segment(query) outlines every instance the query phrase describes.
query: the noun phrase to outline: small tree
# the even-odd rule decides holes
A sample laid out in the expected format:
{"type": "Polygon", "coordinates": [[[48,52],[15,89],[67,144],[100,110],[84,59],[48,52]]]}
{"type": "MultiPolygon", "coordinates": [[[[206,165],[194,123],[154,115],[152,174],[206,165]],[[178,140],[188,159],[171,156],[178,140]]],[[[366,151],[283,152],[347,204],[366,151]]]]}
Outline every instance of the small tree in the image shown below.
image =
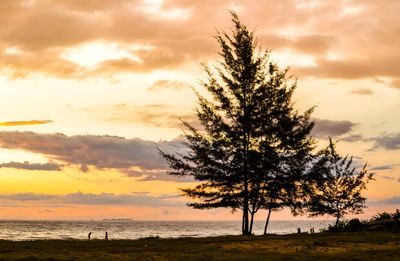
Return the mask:
{"type": "Polygon", "coordinates": [[[336,218],[335,227],[336,229],[341,218],[348,214],[360,214],[365,206],[366,197],[362,196],[362,192],[366,187],[367,183],[373,178],[373,173],[368,173],[366,164],[359,170],[352,166],[352,157],[341,157],[336,151],[335,144],[330,140],[328,147],[320,153],[319,161],[315,165],[320,175],[315,181],[312,194],[310,193],[310,200],[308,206],[310,216],[329,215],[336,218]]]}

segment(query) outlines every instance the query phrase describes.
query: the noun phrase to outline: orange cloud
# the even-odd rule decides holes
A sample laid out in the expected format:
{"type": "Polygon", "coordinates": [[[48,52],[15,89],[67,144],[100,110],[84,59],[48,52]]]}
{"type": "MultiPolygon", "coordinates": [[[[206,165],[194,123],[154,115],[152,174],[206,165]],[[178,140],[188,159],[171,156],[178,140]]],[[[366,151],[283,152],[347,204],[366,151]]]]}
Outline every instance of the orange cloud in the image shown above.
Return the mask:
{"type": "Polygon", "coordinates": [[[360,95],[372,95],[373,93],[373,91],[369,88],[356,88],[352,89],[350,93],[360,95]]]}
{"type": "Polygon", "coordinates": [[[393,55],[385,57],[377,57],[370,55],[372,56],[365,57],[361,59],[352,59],[340,60],[318,59],[317,62],[317,66],[294,67],[294,72],[300,75],[313,77],[328,78],[355,79],[366,78],[370,78],[382,76],[395,78],[400,77],[400,71],[397,69],[400,65],[400,55],[393,55]]]}
{"type": "Polygon", "coordinates": [[[400,89],[400,78],[398,78],[394,80],[390,83],[390,87],[391,85],[392,87],[400,89]]]}
{"type": "Polygon", "coordinates": [[[146,89],[149,91],[154,92],[167,89],[176,90],[182,90],[187,89],[191,86],[187,83],[182,81],[172,80],[160,80],[156,82],[153,85],[146,89]]]}
{"type": "Polygon", "coordinates": [[[354,79],[372,77],[383,77],[400,78],[398,71],[400,60],[397,56],[400,40],[398,11],[400,7],[400,1],[349,1],[343,0],[314,2],[310,3],[293,0],[283,1],[264,0],[260,1],[243,0],[234,4],[229,0],[214,1],[208,0],[201,1],[189,0],[165,0],[158,4],[152,5],[145,1],[109,0],[102,1],[54,0],[32,1],[0,1],[0,16],[2,20],[0,31],[0,71],[15,78],[23,77],[32,73],[41,73],[62,78],[77,78],[96,77],[123,72],[145,72],[163,69],[174,69],[188,62],[202,61],[216,56],[217,46],[212,36],[215,32],[215,28],[227,28],[229,24],[229,14],[226,10],[237,10],[243,22],[254,28],[260,37],[260,43],[264,48],[287,49],[298,54],[306,54],[316,61],[316,67],[297,68],[298,76],[312,76],[318,78],[335,78],[354,79]],[[104,61],[95,68],[87,69],[64,59],[61,54],[69,48],[96,41],[115,43],[139,57],[140,61],[124,58],[104,61]],[[131,48],[135,45],[153,46],[150,50],[135,51],[131,48]],[[8,48],[18,48],[19,54],[7,54],[8,48]],[[173,13],[178,10],[186,15],[174,18],[173,13]]]}
{"type": "Polygon", "coordinates": [[[265,45],[273,50],[286,49],[291,49],[301,53],[307,54],[311,54],[317,56],[323,55],[327,53],[334,45],[336,41],[335,37],[320,34],[308,35],[296,36],[292,36],[277,34],[264,34],[259,36],[264,46],[265,45]]]}
{"type": "Polygon", "coordinates": [[[32,125],[39,125],[43,124],[50,123],[53,121],[51,120],[30,120],[28,121],[16,121],[0,122],[0,126],[15,126],[32,125]]]}
{"type": "MultiPolygon", "coordinates": [[[[111,111],[112,115],[108,120],[111,121],[116,121],[133,122],[146,125],[159,127],[176,128],[181,129],[183,126],[182,121],[186,122],[198,129],[202,128],[195,114],[185,113],[186,114],[178,113],[169,110],[169,106],[164,105],[160,104],[152,104],[144,106],[138,106],[126,104],[117,104],[108,109],[107,111],[111,111]]],[[[159,88],[166,87],[164,86],[159,88]]]]}

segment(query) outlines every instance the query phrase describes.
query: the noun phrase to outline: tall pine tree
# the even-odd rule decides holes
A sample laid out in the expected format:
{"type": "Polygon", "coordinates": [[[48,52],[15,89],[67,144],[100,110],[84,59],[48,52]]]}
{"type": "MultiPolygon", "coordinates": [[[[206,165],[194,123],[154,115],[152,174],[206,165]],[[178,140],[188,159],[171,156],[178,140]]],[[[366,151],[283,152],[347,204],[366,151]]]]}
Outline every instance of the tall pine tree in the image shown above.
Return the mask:
{"type": "Polygon", "coordinates": [[[301,182],[304,163],[313,147],[313,140],[308,136],[314,124],[309,120],[312,108],[303,114],[298,113],[293,107],[292,96],[297,83],[288,80],[287,70],[280,70],[277,65],[269,60],[269,53],[260,49],[254,36],[240,21],[236,14],[232,13],[233,28],[230,35],[224,32],[219,33],[216,37],[221,49],[219,53],[221,59],[214,68],[204,68],[209,78],[201,84],[211,95],[212,99],[208,99],[198,94],[198,105],[196,113],[203,129],[198,130],[184,122],[186,128],[185,135],[188,154],[170,154],[161,152],[171,168],[170,175],[191,176],[201,184],[194,187],[183,189],[184,194],[195,200],[187,204],[198,209],[223,207],[242,211],[242,234],[251,234],[254,216],[257,211],[264,208],[271,210],[291,205],[295,197],[296,185],[301,182]]]}

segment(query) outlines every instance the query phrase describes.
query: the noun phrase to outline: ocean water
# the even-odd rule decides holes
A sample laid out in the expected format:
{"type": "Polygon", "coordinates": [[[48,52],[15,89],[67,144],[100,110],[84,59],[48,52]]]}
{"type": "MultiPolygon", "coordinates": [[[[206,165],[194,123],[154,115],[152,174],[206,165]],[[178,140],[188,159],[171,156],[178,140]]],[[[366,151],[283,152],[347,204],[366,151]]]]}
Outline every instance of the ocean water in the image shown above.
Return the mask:
{"type": "MultiPolygon", "coordinates": [[[[190,237],[201,237],[225,235],[239,235],[241,231],[241,223],[238,221],[144,221],[122,220],[70,221],[40,221],[0,220],[0,239],[7,240],[35,240],[58,239],[77,239],[86,240],[89,232],[92,232],[91,239],[103,239],[107,230],[109,239],[133,239],[157,236],[163,238],[190,237]]],[[[311,220],[277,221],[271,220],[269,227],[269,233],[284,234],[296,233],[298,227],[303,231],[307,231],[314,226],[315,233],[333,223],[332,221],[320,220],[311,220]]],[[[253,229],[255,234],[263,234],[264,221],[256,221],[253,229]]]]}

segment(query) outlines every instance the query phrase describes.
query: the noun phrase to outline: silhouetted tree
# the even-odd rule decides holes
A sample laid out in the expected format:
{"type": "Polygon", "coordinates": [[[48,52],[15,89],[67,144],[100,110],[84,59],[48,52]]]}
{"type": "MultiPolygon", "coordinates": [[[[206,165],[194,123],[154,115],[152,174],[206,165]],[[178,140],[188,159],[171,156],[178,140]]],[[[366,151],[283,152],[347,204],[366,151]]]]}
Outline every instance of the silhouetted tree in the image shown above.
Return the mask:
{"type": "Polygon", "coordinates": [[[198,106],[196,114],[204,130],[198,130],[184,122],[185,128],[186,145],[189,149],[187,154],[170,154],[161,152],[171,168],[170,175],[191,176],[201,183],[193,188],[181,189],[186,195],[196,200],[187,204],[198,209],[208,208],[226,207],[234,210],[242,209],[242,234],[251,234],[254,216],[259,209],[266,208],[271,211],[290,204],[290,200],[294,198],[292,190],[302,177],[301,166],[313,147],[313,140],[308,136],[313,126],[309,119],[312,109],[301,115],[294,108],[291,99],[297,83],[288,81],[287,70],[280,71],[276,64],[269,61],[268,52],[260,50],[253,34],[239,20],[236,14],[232,12],[232,19],[234,26],[230,35],[224,32],[218,33],[216,37],[221,49],[219,53],[221,60],[214,68],[204,67],[209,79],[201,83],[213,98],[208,99],[198,94],[198,106]]]}
{"type": "Polygon", "coordinates": [[[348,156],[344,157],[340,156],[336,151],[335,144],[330,140],[328,147],[320,153],[319,161],[315,165],[321,175],[314,185],[312,194],[310,193],[310,200],[308,205],[310,216],[329,215],[336,218],[335,227],[337,227],[341,218],[348,214],[360,214],[365,206],[366,197],[362,196],[362,192],[366,187],[367,183],[373,178],[373,173],[368,173],[366,164],[358,171],[352,164],[354,159],[348,156]]]}
{"type": "Polygon", "coordinates": [[[274,64],[270,63],[269,73],[270,79],[267,84],[268,88],[266,91],[267,97],[261,99],[264,103],[257,122],[259,123],[257,137],[259,140],[259,153],[262,159],[261,164],[260,174],[256,176],[261,180],[262,196],[261,207],[267,210],[267,216],[264,231],[266,235],[271,213],[284,207],[290,207],[294,212],[300,207],[299,202],[302,197],[303,190],[302,185],[307,184],[305,181],[311,178],[308,173],[308,169],[312,159],[312,153],[314,141],[309,135],[314,123],[310,121],[310,115],[314,109],[310,109],[303,114],[297,112],[294,108],[292,100],[292,96],[296,86],[296,82],[288,84],[287,70],[280,71],[278,67],[274,64]]]}

